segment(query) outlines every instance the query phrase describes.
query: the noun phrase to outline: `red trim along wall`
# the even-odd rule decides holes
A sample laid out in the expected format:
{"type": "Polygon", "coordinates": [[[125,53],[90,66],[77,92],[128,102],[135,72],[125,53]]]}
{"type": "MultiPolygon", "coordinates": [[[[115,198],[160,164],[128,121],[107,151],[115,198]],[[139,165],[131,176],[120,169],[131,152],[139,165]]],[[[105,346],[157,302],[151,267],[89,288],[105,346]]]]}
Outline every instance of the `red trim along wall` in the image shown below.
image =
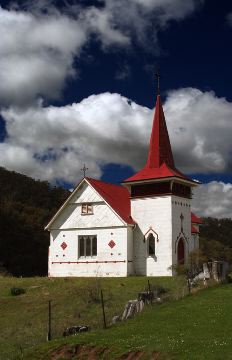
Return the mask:
{"type": "MultiPolygon", "coordinates": [[[[52,262],[52,264],[89,264],[106,263],[126,263],[126,260],[121,260],[123,261],[87,261],[71,262],[62,262],[56,261],[58,262],[52,262]]],[[[132,260],[128,260],[128,264],[130,262],[134,262],[132,260]]]]}

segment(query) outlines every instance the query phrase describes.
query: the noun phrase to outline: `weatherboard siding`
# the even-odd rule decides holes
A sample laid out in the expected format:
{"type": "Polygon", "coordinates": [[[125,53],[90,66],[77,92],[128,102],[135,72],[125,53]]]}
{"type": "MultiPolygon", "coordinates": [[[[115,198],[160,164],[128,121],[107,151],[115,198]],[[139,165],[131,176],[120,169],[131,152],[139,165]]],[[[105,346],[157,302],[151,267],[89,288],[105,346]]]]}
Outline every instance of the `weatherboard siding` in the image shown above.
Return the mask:
{"type": "Polygon", "coordinates": [[[94,189],[89,186],[83,186],[82,191],[79,191],[79,199],[76,195],[70,198],[70,199],[64,208],[52,224],[51,229],[67,229],[78,228],[101,227],[110,227],[126,225],[119,217],[99,196],[94,189]],[[81,207],[83,203],[91,203],[93,206],[93,214],[88,214],[82,215],[81,211],[81,207]]]}
{"type": "Polygon", "coordinates": [[[172,196],[172,227],[173,231],[172,233],[173,255],[173,264],[177,264],[177,248],[179,239],[182,238],[184,239],[185,251],[185,261],[187,261],[189,252],[193,250],[192,242],[191,229],[191,200],[182,197],[172,196]],[[182,220],[183,231],[181,231],[181,215],[183,215],[183,222],[182,220]]]}
{"type": "Polygon", "coordinates": [[[134,228],[132,227],[128,227],[127,230],[127,255],[128,259],[127,266],[127,275],[134,275],[134,263],[133,259],[134,255],[134,242],[133,238],[134,228]]]}
{"type": "Polygon", "coordinates": [[[128,276],[128,260],[130,261],[127,256],[127,227],[122,227],[120,228],[110,228],[102,229],[96,228],[67,230],[62,230],[56,231],[55,237],[50,246],[49,269],[49,276],[53,277],[74,276],[78,277],[83,276],[89,277],[96,276],[128,276]],[[80,235],[97,235],[97,256],[87,257],[79,257],[78,248],[78,240],[80,235]],[[116,245],[112,248],[108,245],[112,239],[116,245]],[[68,245],[63,251],[62,244],[64,242],[68,245]]]}
{"type": "Polygon", "coordinates": [[[172,241],[171,200],[171,196],[165,196],[161,197],[158,197],[134,199],[131,200],[132,214],[133,219],[138,223],[134,233],[134,261],[135,271],[137,275],[158,276],[170,276],[172,274],[169,268],[172,263],[172,241]],[[144,235],[148,232],[151,227],[158,235],[159,241],[155,243],[155,257],[148,257],[147,245],[147,241],[144,242],[144,235]]]}
{"type": "MultiPolygon", "coordinates": [[[[128,244],[128,233],[131,233],[127,226],[90,186],[85,184],[69,200],[63,209],[52,224],[50,231],[51,235],[50,239],[49,258],[49,276],[53,277],[74,276],[126,276],[132,271],[130,261],[127,254],[128,244]],[[78,248],[78,241],[80,235],[97,235],[97,256],[89,257],[79,257],[78,248]],[[81,215],[81,203],[91,203],[93,206],[93,214],[81,215]],[[108,244],[112,239],[115,245],[112,249],[108,244]],[[62,243],[65,243],[65,249],[62,248],[62,243]]],[[[130,236],[129,247],[131,247],[132,240],[130,236]]]]}
{"type": "Polygon", "coordinates": [[[82,203],[86,202],[89,203],[102,201],[102,199],[100,195],[89,185],[85,182],[83,182],[80,187],[76,190],[71,199],[71,203],[82,203]]]}

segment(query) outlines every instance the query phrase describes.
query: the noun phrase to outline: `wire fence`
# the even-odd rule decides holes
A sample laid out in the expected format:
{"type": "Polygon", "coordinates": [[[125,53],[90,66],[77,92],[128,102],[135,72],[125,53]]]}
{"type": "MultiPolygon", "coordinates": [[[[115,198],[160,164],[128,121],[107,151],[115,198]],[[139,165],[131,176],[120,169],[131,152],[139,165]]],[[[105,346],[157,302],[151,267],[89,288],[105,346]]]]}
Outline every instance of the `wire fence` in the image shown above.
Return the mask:
{"type": "Polygon", "coordinates": [[[167,301],[180,299],[188,294],[188,289],[185,282],[181,281],[173,287],[169,289],[170,279],[163,286],[161,280],[157,283],[156,279],[139,278],[134,280],[133,286],[130,285],[128,279],[122,279],[115,281],[106,281],[96,277],[95,279],[87,280],[79,286],[73,286],[74,281],[65,280],[61,281],[60,294],[57,290],[56,280],[54,280],[54,290],[50,285],[50,292],[45,288],[38,289],[30,294],[29,288],[24,295],[17,296],[24,304],[23,311],[17,313],[17,323],[14,330],[14,325],[10,324],[1,337],[0,344],[0,360],[14,360],[23,359],[26,349],[49,340],[57,339],[63,336],[65,329],[76,326],[86,326],[92,331],[112,326],[112,319],[116,317],[121,320],[126,305],[129,300],[137,300],[139,292],[152,292],[154,300],[153,305],[167,301]]]}

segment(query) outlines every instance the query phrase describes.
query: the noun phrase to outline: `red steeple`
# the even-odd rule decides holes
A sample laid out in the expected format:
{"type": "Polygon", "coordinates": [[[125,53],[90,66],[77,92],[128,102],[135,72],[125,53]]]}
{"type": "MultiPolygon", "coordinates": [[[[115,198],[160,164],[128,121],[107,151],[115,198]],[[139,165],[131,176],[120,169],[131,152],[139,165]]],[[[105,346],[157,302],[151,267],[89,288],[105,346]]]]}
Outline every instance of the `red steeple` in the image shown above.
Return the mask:
{"type": "Polygon", "coordinates": [[[172,168],[175,168],[174,161],[167,128],[163,110],[160,95],[158,95],[157,98],[152,130],[151,134],[149,152],[146,167],[151,168],[160,168],[163,163],[165,163],[172,168]]]}
{"type": "Polygon", "coordinates": [[[178,170],[175,167],[172,151],[171,147],[167,128],[164,114],[161,101],[160,95],[158,93],[156,104],[152,130],[151,134],[149,150],[147,162],[144,168],[134,175],[123,182],[141,181],[146,180],[173,177],[177,177],[193,182],[178,170]]]}

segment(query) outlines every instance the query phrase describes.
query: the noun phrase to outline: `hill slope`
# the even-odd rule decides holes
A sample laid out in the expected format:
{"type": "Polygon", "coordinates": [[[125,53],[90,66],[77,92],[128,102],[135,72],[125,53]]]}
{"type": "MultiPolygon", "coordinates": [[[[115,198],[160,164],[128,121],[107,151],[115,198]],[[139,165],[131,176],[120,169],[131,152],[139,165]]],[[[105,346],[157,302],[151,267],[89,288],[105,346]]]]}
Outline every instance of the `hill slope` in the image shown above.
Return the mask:
{"type": "MultiPolygon", "coordinates": [[[[102,309],[100,299],[100,290],[103,290],[105,303],[106,321],[108,325],[114,315],[121,315],[128,300],[137,298],[139,292],[145,290],[148,285],[148,279],[144,277],[112,278],[60,278],[50,279],[46,277],[23,278],[5,277],[0,278],[0,353],[0,360],[15,359],[20,359],[20,345],[25,351],[30,346],[46,342],[48,327],[48,300],[52,300],[52,339],[62,339],[62,334],[66,327],[84,324],[90,326],[93,331],[102,327],[102,309]],[[26,292],[18,296],[12,296],[10,290],[12,287],[23,288],[26,292]]],[[[156,287],[164,292],[164,287],[167,291],[163,296],[177,296],[185,291],[187,292],[186,282],[182,277],[172,278],[163,278],[149,278],[151,287],[156,287]]],[[[33,355],[29,359],[34,359],[33,355]]]]}
{"type": "MultiPolygon", "coordinates": [[[[101,357],[101,359],[117,359],[123,354],[127,354],[133,351],[142,351],[144,360],[158,359],[199,360],[226,360],[231,358],[232,339],[230,335],[232,328],[232,320],[231,305],[232,287],[230,284],[202,290],[196,294],[177,301],[168,302],[158,306],[148,307],[143,313],[132,319],[122,323],[107,330],[94,332],[71,337],[62,340],[58,340],[32,348],[25,352],[25,359],[60,359],[57,354],[62,353],[61,349],[66,348],[68,356],[61,358],[63,359],[81,359],[75,354],[76,344],[88,344],[103,349],[110,349],[106,357],[101,357]],[[155,353],[154,357],[151,355],[155,353]]],[[[139,357],[129,357],[125,356],[119,359],[139,359],[139,357]]],[[[85,357],[85,359],[99,359],[92,357],[85,357]]]]}
{"type": "Polygon", "coordinates": [[[0,230],[0,264],[10,273],[17,276],[47,275],[47,256],[49,240],[49,234],[44,231],[44,227],[48,221],[70,192],[61,188],[53,188],[46,182],[37,181],[23,175],[0,168],[0,230]]]}

